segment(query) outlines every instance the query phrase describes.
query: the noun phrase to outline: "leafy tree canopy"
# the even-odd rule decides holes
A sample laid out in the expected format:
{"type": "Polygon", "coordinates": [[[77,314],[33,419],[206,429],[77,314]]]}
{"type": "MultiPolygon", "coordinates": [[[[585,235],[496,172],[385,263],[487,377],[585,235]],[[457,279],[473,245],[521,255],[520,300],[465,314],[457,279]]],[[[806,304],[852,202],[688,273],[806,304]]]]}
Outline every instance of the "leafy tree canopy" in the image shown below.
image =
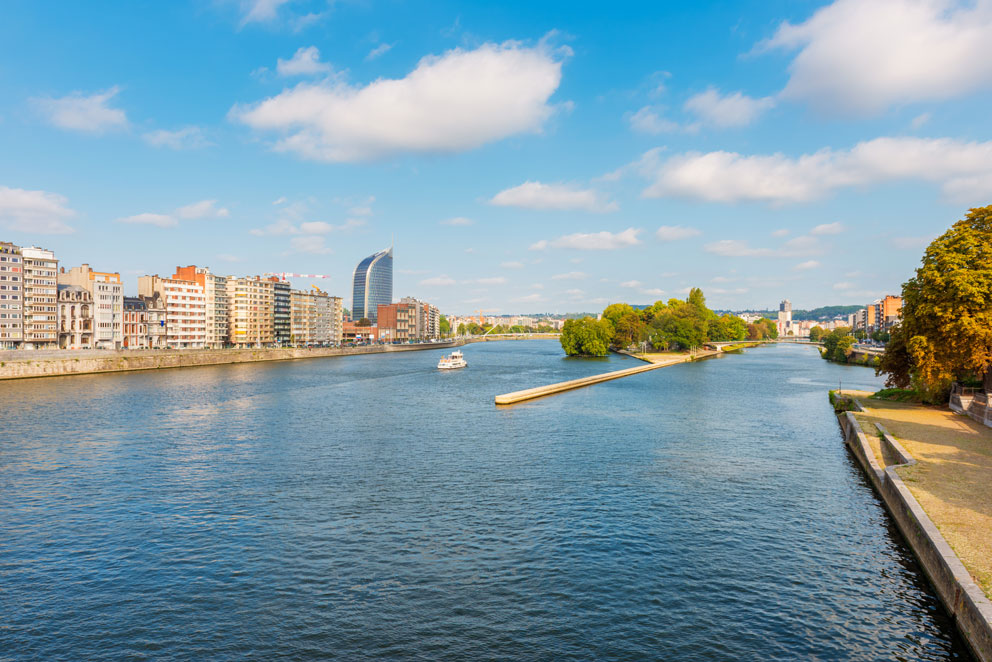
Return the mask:
{"type": "Polygon", "coordinates": [[[570,356],[606,356],[613,334],[613,325],[608,319],[598,320],[591,317],[586,317],[581,319],[571,319],[565,321],[559,340],[565,353],[570,356]]]}
{"type": "Polygon", "coordinates": [[[918,387],[931,394],[946,390],[953,379],[983,378],[986,390],[992,390],[992,206],[974,209],[928,246],[915,276],[903,285],[902,321],[893,332],[878,372],[887,374],[887,385],[904,388],[915,382],[918,387]]]}

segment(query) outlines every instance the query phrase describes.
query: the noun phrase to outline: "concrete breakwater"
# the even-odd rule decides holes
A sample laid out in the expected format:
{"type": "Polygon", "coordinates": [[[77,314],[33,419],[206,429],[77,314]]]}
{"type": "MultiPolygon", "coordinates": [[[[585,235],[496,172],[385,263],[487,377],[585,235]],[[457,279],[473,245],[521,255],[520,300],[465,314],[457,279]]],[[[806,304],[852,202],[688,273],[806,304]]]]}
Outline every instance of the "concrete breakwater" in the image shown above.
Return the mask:
{"type": "Polygon", "coordinates": [[[719,352],[707,352],[700,354],[670,357],[660,360],[644,359],[636,356],[650,364],[606,373],[513,392],[495,396],[495,405],[508,405],[563,392],[644,372],[717,354],[719,352]]]}
{"type": "Polygon", "coordinates": [[[17,350],[0,354],[0,380],[175,368],[269,361],[276,361],[450,348],[463,345],[461,340],[439,343],[331,348],[274,348],[252,349],[196,350],[54,351],[29,351],[17,350]]]}
{"type": "Polygon", "coordinates": [[[853,413],[845,412],[839,419],[845,441],[878,494],[936,590],[939,597],[978,660],[982,662],[992,662],[992,603],[976,583],[936,526],[906,486],[897,469],[916,462],[882,425],[876,423],[884,451],[898,459],[899,463],[883,468],[853,413]]]}

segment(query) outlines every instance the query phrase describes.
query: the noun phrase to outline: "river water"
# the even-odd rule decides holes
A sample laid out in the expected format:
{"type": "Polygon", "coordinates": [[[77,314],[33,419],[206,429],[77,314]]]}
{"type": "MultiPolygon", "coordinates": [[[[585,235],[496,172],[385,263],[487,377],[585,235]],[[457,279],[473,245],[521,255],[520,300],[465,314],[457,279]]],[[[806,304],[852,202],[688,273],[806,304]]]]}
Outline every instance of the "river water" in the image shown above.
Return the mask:
{"type": "Polygon", "coordinates": [[[826,363],[809,347],[777,346],[659,370],[507,408],[494,408],[493,395],[638,364],[632,358],[565,359],[554,340],[481,343],[466,347],[467,370],[436,372],[437,351],[0,383],[0,660],[309,660],[313,659],[532,660],[968,660],[967,652],[884,510],[845,449],[825,392],[839,385],[874,389],[880,385],[870,369],[826,363]]]}

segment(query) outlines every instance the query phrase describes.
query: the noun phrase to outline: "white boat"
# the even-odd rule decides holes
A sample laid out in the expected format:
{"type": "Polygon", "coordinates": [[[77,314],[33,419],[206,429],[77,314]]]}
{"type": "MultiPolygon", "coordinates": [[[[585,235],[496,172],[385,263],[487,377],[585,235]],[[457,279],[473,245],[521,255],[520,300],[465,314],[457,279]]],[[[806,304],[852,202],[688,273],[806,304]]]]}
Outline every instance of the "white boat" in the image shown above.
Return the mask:
{"type": "Polygon", "coordinates": [[[445,370],[463,368],[467,366],[467,362],[465,360],[461,351],[457,350],[450,354],[450,356],[442,356],[438,364],[438,369],[445,370]]]}

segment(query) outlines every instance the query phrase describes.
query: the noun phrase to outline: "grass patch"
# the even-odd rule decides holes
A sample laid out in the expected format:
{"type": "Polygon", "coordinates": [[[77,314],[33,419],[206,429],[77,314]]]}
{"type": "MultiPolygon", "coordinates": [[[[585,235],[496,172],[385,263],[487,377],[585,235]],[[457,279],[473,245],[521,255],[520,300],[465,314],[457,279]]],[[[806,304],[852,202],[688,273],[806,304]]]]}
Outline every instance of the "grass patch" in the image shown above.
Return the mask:
{"type": "Polygon", "coordinates": [[[878,391],[869,397],[875,399],[889,401],[913,403],[922,403],[922,398],[915,390],[909,389],[887,388],[878,391]]]}
{"type": "Polygon", "coordinates": [[[833,407],[836,414],[840,414],[849,411],[856,411],[853,400],[847,396],[838,394],[835,390],[829,390],[828,397],[830,402],[833,407]]]}

